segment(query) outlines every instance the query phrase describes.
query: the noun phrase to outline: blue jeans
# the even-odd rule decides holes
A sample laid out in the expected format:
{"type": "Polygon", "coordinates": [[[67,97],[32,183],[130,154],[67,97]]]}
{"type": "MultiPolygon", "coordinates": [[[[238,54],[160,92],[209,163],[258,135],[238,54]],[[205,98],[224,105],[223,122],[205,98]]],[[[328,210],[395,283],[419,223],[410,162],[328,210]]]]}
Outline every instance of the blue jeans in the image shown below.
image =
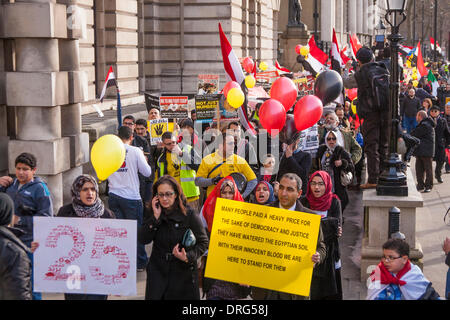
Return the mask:
{"type": "MultiPolygon", "coordinates": [[[[114,213],[117,219],[136,220],[138,230],[141,226],[143,221],[143,210],[144,212],[143,204],[141,200],[134,200],[126,199],[111,193],[109,193],[109,197],[108,201],[109,207],[114,213]]],[[[144,245],[137,241],[137,269],[145,268],[147,264],[147,256],[144,245]]]]}
{"type": "Polygon", "coordinates": [[[447,272],[446,281],[445,297],[446,299],[450,299],[450,266],[447,272]]]}
{"type": "Polygon", "coordinates": [[[32,295],[32,299],[35,300],[42,300],[42,293],[38,292],[34,292],[34,276],[33,259],[33,254],[31,253],[27,253],[28,256],[31,262],[31,277],[32,291],[33,289],[32,295]]]}
{"type": "Polygon", "coordinates": [[[417,126],[417,122],[415,117],[408,117],[404,116],[403,119],[403,128],[409,133],[417,126]]]}

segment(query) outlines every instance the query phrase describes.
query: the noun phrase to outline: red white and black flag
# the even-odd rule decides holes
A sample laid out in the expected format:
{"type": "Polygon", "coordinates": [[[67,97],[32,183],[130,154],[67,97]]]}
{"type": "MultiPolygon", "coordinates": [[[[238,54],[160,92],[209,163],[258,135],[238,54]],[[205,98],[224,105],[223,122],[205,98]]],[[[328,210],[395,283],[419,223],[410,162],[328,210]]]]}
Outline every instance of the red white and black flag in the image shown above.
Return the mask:
{"type": "MultiPolygon", "coordinates": [[[[238,83],[241,85],[244,82],[245,78],[241,65],[230,44],[224,32],[220,23],[219,22],[219,27],[220,41],[223,60],[224,68],[229,79],[238,83]]],[[[241,123],[246,130],[255,135],[257,133],[250,122],[249,122],[246,105],[246,101],[242,106],[237,109],[238,116],[241,123]]]]}
{"type": "Polygon", "coordinates": [[[116,87],[117,89],[117,84],[115,76],[113,71],[112,66],[111,66],[107,74],[103,88],[101,94],[100,98],[100,102],[104,102],[103,101],[107,88],[112,87],[116,87]]]}

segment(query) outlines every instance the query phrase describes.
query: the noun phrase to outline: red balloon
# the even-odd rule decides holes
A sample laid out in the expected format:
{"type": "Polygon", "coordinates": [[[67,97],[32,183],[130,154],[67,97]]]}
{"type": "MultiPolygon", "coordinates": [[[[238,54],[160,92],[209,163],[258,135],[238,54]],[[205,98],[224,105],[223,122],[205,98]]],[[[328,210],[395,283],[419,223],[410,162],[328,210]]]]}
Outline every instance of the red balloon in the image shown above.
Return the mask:
{"type": "Polygon", "coordinates": [[[264,129],[268,131],[271,136],[276,136],[283,128],[285,124],[286,120],[286,111],[283,105],[278,101],[274,99],[267,99],[261,106],[259,111],[259,115],[260,123],[264,129]],[[274,132],[271,130],[278,130],[274,132]]]}
{"type": "Polygon", "coordinates": [[[323,105],[321,100],[317,97],[313,95],[307,95],[303,97],[296,103],[294,111],[294,117],[295,123],[297,130],[301,131],[307,129],[311,127],[319,121],[322,115],[323,111],[323,105]]]}
{"type": "Polygon", "coordinates": [[[295,47],[295,52],[299,55],[302,53],[300,51],[302,46],[300,44],[295,47]]]}
{"type": "Polygon", "coordinates": [[[246,57],[243,61],[243,66],[244,70],[248,73],[252,73],[253,70],[255,65],[254,61],[249,57],[246,57]]]}
{"type": "Polygon", "coordinates": [[[347,95],[352,102],[357,96],[357,88],[351,88],[353,89],[348,89],[347,94],[347,95]]]}
{"type": "Polygon", "coordinates": [[[223,93],[225,97],[227,97],[228,91],[233,88],[240,88],[238,89],[242,88],[240,86],[237,82],[233,81],[229,81],[228,84],[227,82],[223,89],[223,93]]]}
{"type": "Polygon", "coordinates": [[[285,108],[286,112],[290,110],[295,102],[297,98],[297,88],[293,81],[286,77],[280,77],[273,83],[270,90],[270,94],[271,98],[275,99],[281,102],[285,108]]]}

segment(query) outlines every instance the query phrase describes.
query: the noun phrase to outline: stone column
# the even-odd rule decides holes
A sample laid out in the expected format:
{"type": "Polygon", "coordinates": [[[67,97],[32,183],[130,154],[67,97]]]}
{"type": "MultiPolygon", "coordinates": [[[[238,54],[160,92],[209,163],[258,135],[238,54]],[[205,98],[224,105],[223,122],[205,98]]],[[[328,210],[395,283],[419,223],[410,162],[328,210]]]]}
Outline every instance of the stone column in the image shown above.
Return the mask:
{"type": "Polygon", "coordinates": [[[321,23],[320,21],[321,29],[321,40],[323,41],[332,42],[332,38],[333,28],[335,25],[335,0],[321,0],[321,10],[320,17],[321,23]]]}
{"type": "Polygon", "coordinates": [[[371,18],[371,15],[368,10],[369,9],[368,4],[368,0],[363,0],[363,16],[364,14],[363,22],[362,31],[364,34],[368,34],[368,23],[369,23],[368,19],[371,18]]]}
{"type": "Polygon", "coordinates": [[[360,2],[357,0],[349,0],[348,3],[348,30],[350,34],[356,33],[357,31],[357,2],[360,2]]]}
{"type": "Polygon", "coordinates": [[[15,46],[15,67],[6,72],[5,82],[6,106],[15,110],[15,138],[8,142],[8,155],[9,173],[14,174],[14,159],[21,153],[26,151],[34,154],[38,162],[37,174],[46,181],[51,192],[55,214],[64,203],[64,199],[70,199],[67,195],[69,191],[64,186],[71,185],[72,181],[64,181],[66,176],[72,177],[82,173],[81,165],[89,160],[87,134],[81,133],[81,122],[80,103],[85,101],[87,78],[79,69],[79,57],[77,36],[67,23],[70,19],[67,15],[67,4],[73,4],[77,1],[35,1],[29,0],[3,5],[3,38],[13,39],[15,46]]]}
{"type": "Polygon", "coordinates": [[[363,22],[364,17],[363,14],[363,5],[362,0],[358,0],[357,2],[356,0],[356,33],[360,34],[361,32],[362,34],[363,22]]]}

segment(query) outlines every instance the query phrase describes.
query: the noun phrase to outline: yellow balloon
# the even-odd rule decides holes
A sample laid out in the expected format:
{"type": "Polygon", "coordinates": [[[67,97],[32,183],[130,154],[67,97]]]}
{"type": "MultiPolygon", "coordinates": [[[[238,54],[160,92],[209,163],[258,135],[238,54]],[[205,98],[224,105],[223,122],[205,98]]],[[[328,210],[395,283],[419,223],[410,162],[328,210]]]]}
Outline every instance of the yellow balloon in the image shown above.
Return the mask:
{"type": "Polygon", "coordinates": [[[413,74],[412,77],[413,80],[417,80],[417,74],[413,74]]]}
{"type": "Polygon", "coordinates": [[[119,169],[123,165],[125,158],[125,148],[123,143],[121,139],[115,135],[108,134],[101,137],[93,144],[90,155],[92,164],[96,172],[97,176],[100,181],[105,181],[108,177],[119,169]]]}
{"type": "Polygon", "coordinates": [[[245,96],[241,89],[239,88],[233,88],[228,91],[227,100],[230,105],[236,109],[237,109],[240,107],[241,107],[245,100],[245,96]]]}
{"type": "Polygon", "coordinates": [[[413,81],[413,86],[416,87],[418,86],[418,81],[416,80],[413,81]]]}
{"type": "Polygon", "coordinates": [[[309,48],[306,46],[302,46],[300,50],[300,54],[304,56],[307,56],[309,53],[309,48]]]}
{"type": "Polygon", "coordinates": [[[259,66],[259,70],[260,69],[263,71],[267,70],[268,66],[266,62],[262,61],[259,66]]]}
{"type": "Polygon", "coordinates": [[[247,88],[252,88],[254,87],[256,83],[256,79],[251,75],[249,75],[245,77],[245,84],[247,88]]]}

